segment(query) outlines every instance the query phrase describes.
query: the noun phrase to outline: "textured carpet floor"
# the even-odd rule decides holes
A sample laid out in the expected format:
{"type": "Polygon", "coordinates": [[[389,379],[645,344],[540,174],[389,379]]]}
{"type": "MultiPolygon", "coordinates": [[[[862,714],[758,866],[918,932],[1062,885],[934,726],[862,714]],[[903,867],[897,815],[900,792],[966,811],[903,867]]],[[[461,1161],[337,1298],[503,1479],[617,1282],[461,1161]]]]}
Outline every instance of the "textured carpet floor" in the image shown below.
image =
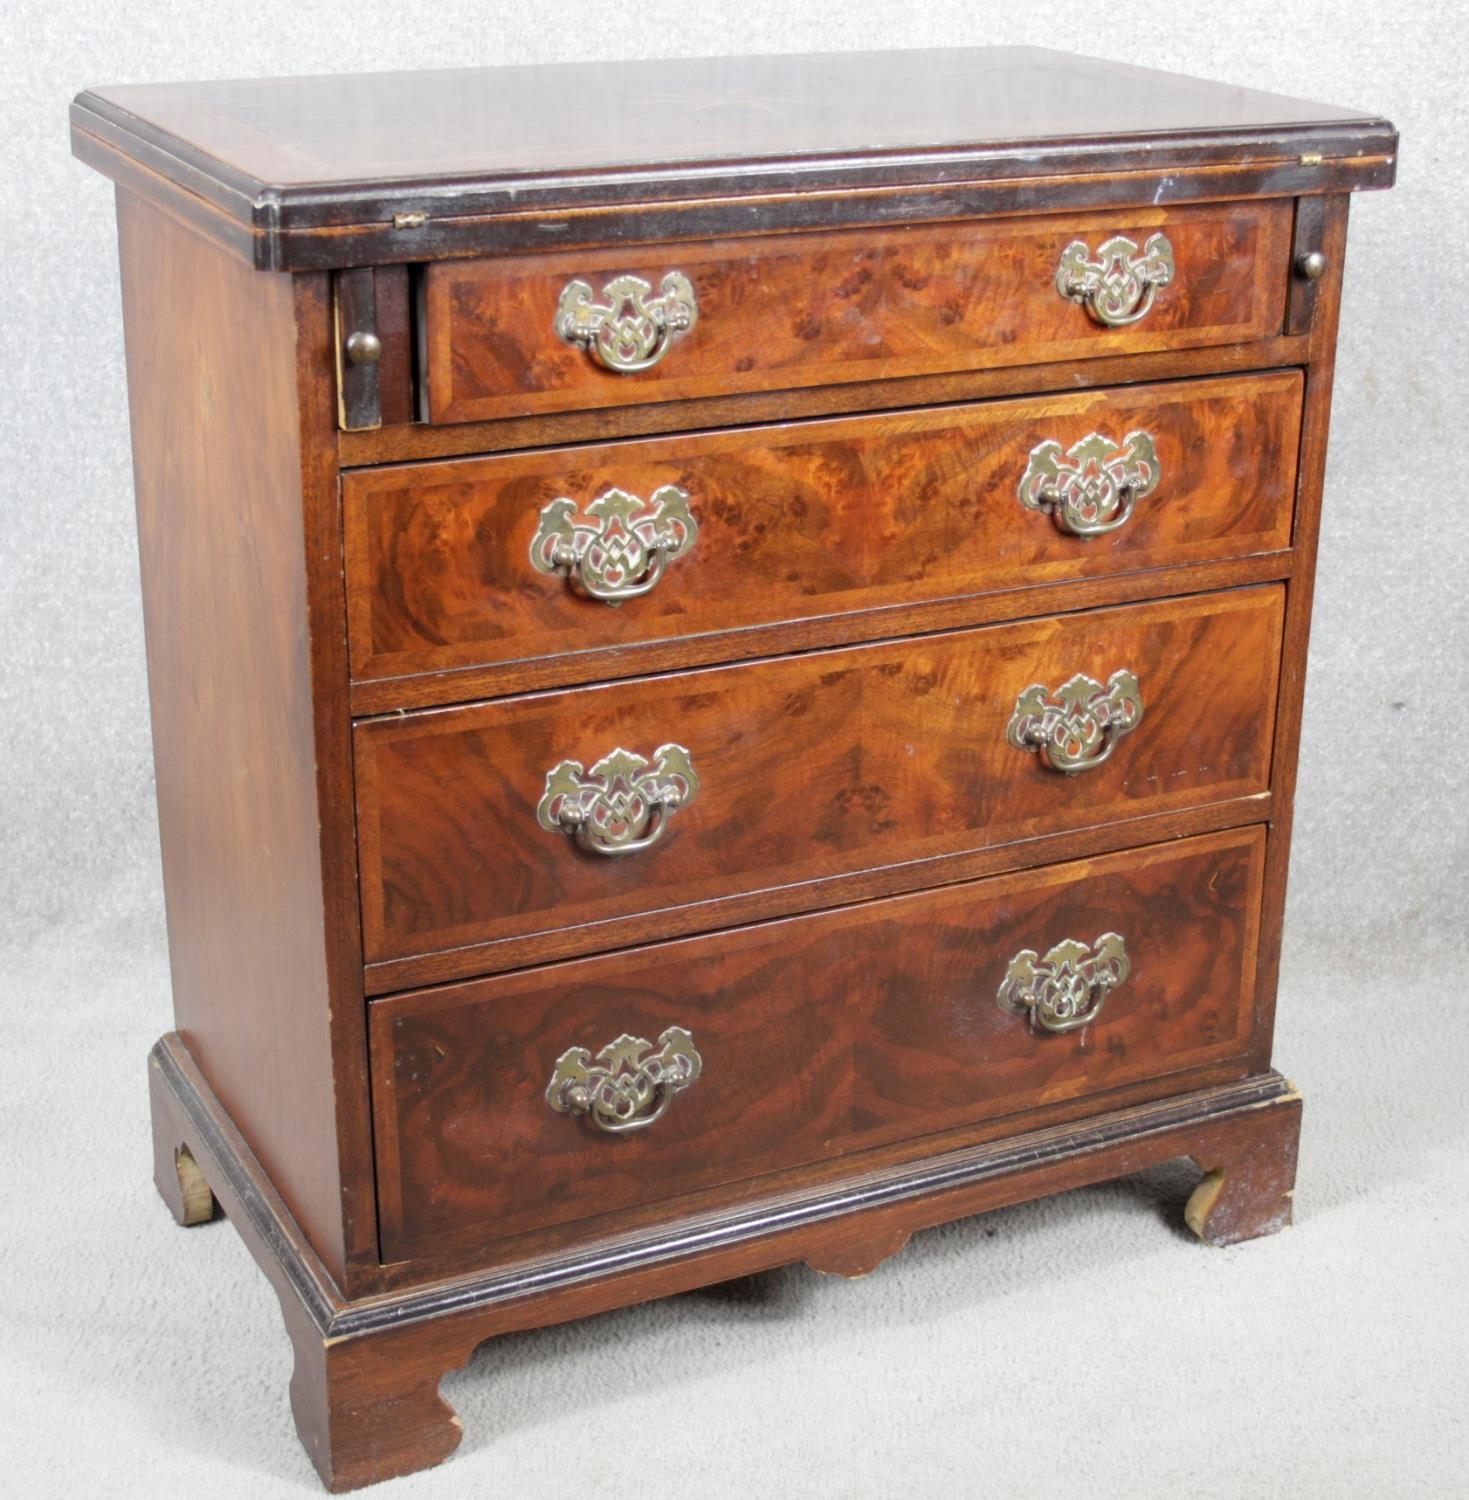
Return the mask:
{"type": "MultiPolygon", "coordinates": [[[[1466,1494],[1469,1297],[1464,1235],[1469,1166],[1464,1083],[1469,1027],[1461,986],[1434,977],[1463,970],[1463,953],[1420,950],[1421,972],[1404,972],[1391,954],[1295,941],[1288,947],[1277,1055],[1307,1096],[1296,1229],[1228,1252],[1205,1249],[1178,1227],[1192,1175],[1182,1166],[925,1233],[868,1279],[848,1285],[799,1268],[487,1346],[443,1387],[467,1425],[464,1445],[446,1467],[383,1487],[382,1496],[502,1496],[525,1500],[633,1492],[704,1497],[1059,1497],[1445,1496],[1466,1494]]],[[[0,1420],[8,1495],[78,1497],[207,1495],[214,1500],[317,1494],[288,1412],[289,1351],[273,1298],[228,1223],[177,1230],[150,1186],[144,1055],[169,1015],[161,931],[135,914],[47,932],[2,965],[7,1044],[0,1054],[0,1420]]],[[[101,911],[139,907],[120,891],[101,911]]]]}

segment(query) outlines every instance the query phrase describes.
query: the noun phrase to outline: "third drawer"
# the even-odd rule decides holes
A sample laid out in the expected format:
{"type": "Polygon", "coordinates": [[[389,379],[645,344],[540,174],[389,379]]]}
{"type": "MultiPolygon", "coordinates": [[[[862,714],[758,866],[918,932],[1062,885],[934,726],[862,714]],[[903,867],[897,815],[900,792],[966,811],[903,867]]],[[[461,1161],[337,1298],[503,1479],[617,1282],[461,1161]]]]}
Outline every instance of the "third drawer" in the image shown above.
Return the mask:
{"type": "Polygon", "coordinates": [[[1285,589],[1267,585],[364,721],[355,730],[364,945],[369,965],[436,953],[435,976],[477,973],[493,943],[577,926],[596,931],[589,948],[656,935],[671,910],[699,902],[713,926],[730,898],[775,891],[765,910],[796,909],[792,888],[849,874],[1263,793],[1268,790],[1285,589]]]}

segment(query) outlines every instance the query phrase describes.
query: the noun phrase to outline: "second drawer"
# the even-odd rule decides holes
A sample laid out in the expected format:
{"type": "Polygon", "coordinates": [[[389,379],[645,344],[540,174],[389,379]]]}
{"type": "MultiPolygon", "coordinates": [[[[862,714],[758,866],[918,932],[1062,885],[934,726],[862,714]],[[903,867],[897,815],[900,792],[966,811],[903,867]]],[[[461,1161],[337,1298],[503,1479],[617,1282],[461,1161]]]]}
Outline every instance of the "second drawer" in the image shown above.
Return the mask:
{"type": "Polygon", "coordinates": [[[600,922],[608,945],[621,939],[616,920],[1067,830],[1260,793],[1268,786],[1285,589],[1272,585],[366,721],[355,732],[364,945],[369,964],[452,949],[434,971],[442,978],[483,968],[477,947],[553,929],[600,922]]]}
{"type": "MultiPolygon", "coordinates": [[[[627,647],[705,639],[704,660],[756,654],[786,645],[750,637],[752,630],[996,591],[1276,551],[1289,546],[1302,387],[1301,372],[1290,370],[1138,386],[358,471],[343,478],[352,671],[358,683],[423,676],[418,702],[447,690],[428,675],[534,667],[538,684],[625,673],[627,647]]],[[[405,702],[400,681],[387,708],[405,702]]]]}

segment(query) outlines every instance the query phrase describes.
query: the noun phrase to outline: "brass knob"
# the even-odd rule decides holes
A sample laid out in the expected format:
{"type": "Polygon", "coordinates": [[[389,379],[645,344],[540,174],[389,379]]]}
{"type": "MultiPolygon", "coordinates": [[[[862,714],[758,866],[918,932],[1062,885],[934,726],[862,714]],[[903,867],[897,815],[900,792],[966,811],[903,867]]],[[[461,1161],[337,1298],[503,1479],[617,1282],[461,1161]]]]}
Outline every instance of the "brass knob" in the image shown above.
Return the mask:
{"type": "Polygon", "coordinates": [[[1132,968],[1123,937],[1114,932],[1103,933],[1091,945],[1069,938],[1054,945],[1042,958],[1035,950],[1022,950],[1011,961],[997,995],[999,1008],[1018,1014],[1029,1014],[1033,1028],[1059,1034],[1079,1030],[1094,1021],[1110,991],[1126,981],[1132,968]]]}
{"type": "Polygon", "coordinates": [[[345,352],[348,362],[357,366],[369,366],[378,363],[382,355],[382,344],[380,339],[375,333],[364,331],[356,331],[349,335],[345,344],[345,352]]]}
{"type": "Polygon", "coordinates": [[[560,296],[554,326],[557,336],[567,343],[584,348],[601,367],[617,373],[636,373],[656,366],[668,352],[673,342],[694,328],[699,313],[693,287],[685,275],[673,270],[663,277],[659,293],[654,296],[651,284],[634,275],[619,275],[602,286],[603,303],[595,302],[592,285],[577,278],[566,284],[560,296]]]}
{"type": "Polygon", "coordinates": [[[564,760],[547,774],[544,793],[537,807],[537,821],[546,831],[566,833],[586,852],[609,857],[627,856],[650,848],[663,837],[671,814],[694,801],[700,784],[687,749],[675,743],[659,746],[651,760],[618,747],[586,770],[578,760],[564,760]]]}
{"type": "Polygon", "coordinates": [[[625,1134],[647,1128],[658,1121],[667,1110],[675,1094],[689,1087],[700,1076],[703,1064],[690,1032],[674,1025],[660,1034],[657,1047],[644,1039],[624,1034],[601,1049],[594,1060],[588,1048],[572,1047],[558,1059],[545,1095],[548,1105],[557,1112],[585,1116],[596,1129],[613,1134],[625,1134]]]}
{"type": "Polygon", "coordinates": [[[1319,280],[1328,268],[1328,259],[1320,250],[1301,253],[1295,260],[1295,270],[1300,277],[1309,281],[1319,280]]]}
{"type": "Polygon", "coordinates": [[[1144,712],[1137,677],[1123,668],[1112,674],[1105,686],[1084,674],[1076,674],[1053,693],[1043,684],[1032,684],[1019,697],[1007,728],[1008,743],[1017,749],[1034,753],[1047,769],[1070,776],[1103,765],[1111,756],[1119,739],[1136,728],[1144,712]]]}
{"type": "Polygon", "coordinates": [[[1100,245],[1093,259],[1085,241],[1075,240],[1064,248],[1055,278],[1055,287],[1061,296],[1081,304],[1096,323],[1109,328],[1128,327],[1147,316],[1154,303],[1155,293],[1175,280],[1176,268],[1171,243],[1162,231],[1150,235],[1141,250],[1135,242],[1123,235],[1114,235],[1100,245]]]}
{"type": "Polygon", "coordinates": [[[539,529],[531,545],[531,562],[538,571],[565,576],[577,591],[613,606],[648,593],[657,585],[666,565],[691,551],[699,531],[685,491],[671,484],[657,489],[648,501],[619,489],[610,487],[578,515],[576,501],[565,497],[554,499],[542,510],[539,529]]]}
{"type": "Polygon", "coordinates": [[[1033,449],[1018,488],[1019,500],[1027,509],[1048,512],[1062,532],[1081,537],[1101,536],[1118,529],[1129,520],[1136,501],[1152,493],[1159,481],[1160,472],[1154,436],[1142,428],[1128,433],[1121,444],[1095,431],[1064,452],[1060,441],[1045,441],[1033,449]]]}

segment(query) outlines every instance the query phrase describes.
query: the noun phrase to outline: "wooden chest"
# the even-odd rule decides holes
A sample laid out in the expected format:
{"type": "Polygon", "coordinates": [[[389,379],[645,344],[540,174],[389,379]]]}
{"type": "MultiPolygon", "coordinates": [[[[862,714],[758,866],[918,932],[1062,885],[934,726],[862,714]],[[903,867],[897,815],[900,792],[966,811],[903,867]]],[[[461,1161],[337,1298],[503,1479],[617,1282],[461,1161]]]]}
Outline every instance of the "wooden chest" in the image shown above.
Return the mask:
{"type": "Polygon", "coordinates": [[[1272,1023],[1349,191],[1391,184],[1397,138],[1387,122],[1332,108],[1029,49],[508,69],[95,90],[72,107],[75,152],[116,182],[149,669],[177,1028],[151,1054],[157,1184],[182,1223],[225,1210],[277,1289],[297,1356],[291,1403],[324,1481],[340,1490],[437,1462],[460,1438],[437,1383],[484,1339],[797,1260],[843,1276],[868,1272],[920,1227],[1188,1155],[1205,1172],[1186,1217],[1203,1240],[1227,1245],[1288,1223],[1301,1102],[1271,1065],[1272,1023]]]}

